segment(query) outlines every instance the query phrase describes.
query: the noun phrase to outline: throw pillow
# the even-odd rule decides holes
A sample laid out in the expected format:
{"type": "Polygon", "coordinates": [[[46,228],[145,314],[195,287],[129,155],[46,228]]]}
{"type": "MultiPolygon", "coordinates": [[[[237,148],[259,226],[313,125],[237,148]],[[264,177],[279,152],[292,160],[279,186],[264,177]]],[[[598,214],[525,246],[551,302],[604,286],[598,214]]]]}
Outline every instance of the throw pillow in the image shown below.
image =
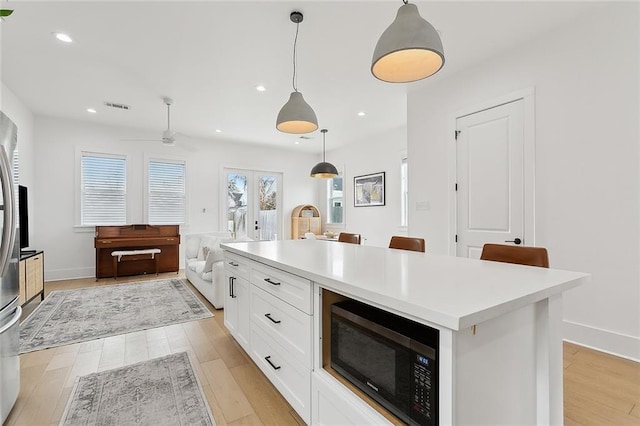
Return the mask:
{"type": "Polygon", "coordinates": [[[219,248],[213,248],[208,251],[208,255],[203,269],[203,273],[211,271],[214,263],[224,260],[224,251],[219,248]]]}
{"type": "Polygon", "coordinates": [[[186,258],[192,259],[197,257],[199,249],[200,241],[200,236],[196,235],[186,235],[186,258]]]}
{"type": "Polygon", "coordinates": [[[207,259],[209,253],[211,249],[211,248],[207,246],[203,246],[202,248],[203,254],[204,259],[207,259]]]}
{"type": "Polygon", "coordinates": [[[204,247],[208,247],[209,248],[217,246],[217,240],[215,237],[207,236],[206,235],[201,238],[200,242],[200,246],[198,252],[197,259],[200,260],[206,260],[206,256],[204,253],[204,247]]]}

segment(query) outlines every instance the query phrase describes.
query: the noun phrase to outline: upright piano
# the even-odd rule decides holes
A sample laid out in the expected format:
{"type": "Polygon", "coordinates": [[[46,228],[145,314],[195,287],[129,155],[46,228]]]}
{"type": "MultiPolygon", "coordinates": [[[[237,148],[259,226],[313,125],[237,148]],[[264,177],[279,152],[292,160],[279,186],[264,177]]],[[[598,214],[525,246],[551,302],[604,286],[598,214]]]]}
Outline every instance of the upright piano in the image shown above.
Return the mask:
{"type": "MultiPolygon", "coordinates": [[[[114,277],[112,251],[133,250],[141,250],[158,248],[162,251],[159,256],[158,265],[159,272],[179,272],[179,246],[180,242],[179,225],[160,225],[135,224],[119,226],[96,226],[94,245],[96,252],[96,278],[114,277]]],[[[133,262],[123,262],[118,265],[118,276],[152,273],[156,273],[156,265],[155,260],[150,259],[146,260],[137,260],[133,262]]]]}

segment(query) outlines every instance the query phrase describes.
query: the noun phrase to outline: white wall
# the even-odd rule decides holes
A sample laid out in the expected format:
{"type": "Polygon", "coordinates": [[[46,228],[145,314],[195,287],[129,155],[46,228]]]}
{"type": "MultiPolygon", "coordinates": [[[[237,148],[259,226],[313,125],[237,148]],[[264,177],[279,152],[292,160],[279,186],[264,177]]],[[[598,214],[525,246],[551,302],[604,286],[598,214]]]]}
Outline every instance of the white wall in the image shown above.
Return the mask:
{"type": "Polygon", "coordinates": [[[74,228],[77,209],[78,172],[79,162],[75,154],[81,151],[98,152],[127,155],[127,199],[129,223],[144,223],[143,207],[144,191],[144,155],[150,155],[187,160],[188,225],[181,228],[181,234],[220,231],[220,213],[221,171],[223,166],[282,172],[284,181],[283,196],[283,236],[290,236],[290,212],[297,204],[317,202],[317,183],[308,177],[308,171],[315,163],[318,156],[238,143],[187,139],[190,150],[184,149],[179,144],[175,147],[165,147],[159,142],[122,142],[119,138],[156,138],[157,134],[130,129],[111,127],[85,122],[46,117],[35,117],[36,160],[35,185],[37,189],[33,208],[38,232],[32,236],[32,247],[45,250],[45,280],[53,280],[94,276],[95,258],[93,228],[74,228]]]}
{"type": "Polygon", "coordinates": [[[327,153],[327,160],[343,171],[344,175],[344,186],[345,226],[326,225],[327,212],[326,191],[326,179],[319,182],[321,200],[318,206],[322,213],[324,225],[323,229],[361,234],[366,239],[363,244],[384,247],[388,247],[389,241],[392,235],[406,235],[406,228],[400,228],[401,219],[400,176],[401,153],[406,150],[406,127],[402,126],[376,136],[367,140],[345,146],[327,153]],[[355,176],[370,174],[385,171],[385,206],[365,207],[354,207],[354,199],[353,186],[355,176]]]}
{"type": "MultiPolygon", "coordinates": [[[[34,181],[34,129],[35,123],[33,114],[15,95],[8,87],[1,83],[0,91],[0,108],[16,125],[18,130],[19,172],[20,180],[20,184],[30,187],[34,181]]],[[[30,202],[34,196],[29,190],[30,202]]]]}
{"type": "Polygon", "coordinates": [[[454,112],[529,87],[535,88],[536,140],[535,245],[548,247],[552,268],[582,271],[592,274],[591,283],[567,292],[564,299],[565,338],[635,359],[640,359],[639,200],[639,86],[638,3],[612,3],[596,15],[579,17],[575,22],[476,67],[441,80],[408,95],[408,145],[411,200],[409,226],[410,232],[426,235],[430,253],[447,254],[449,221],[449,197],[454,196],[448,184],[448,174],[456,171],[448,169],[447,145],[452,143],[454,112]],[[415,211],[415,201],[430,201],[431,211],[415,211]]]}

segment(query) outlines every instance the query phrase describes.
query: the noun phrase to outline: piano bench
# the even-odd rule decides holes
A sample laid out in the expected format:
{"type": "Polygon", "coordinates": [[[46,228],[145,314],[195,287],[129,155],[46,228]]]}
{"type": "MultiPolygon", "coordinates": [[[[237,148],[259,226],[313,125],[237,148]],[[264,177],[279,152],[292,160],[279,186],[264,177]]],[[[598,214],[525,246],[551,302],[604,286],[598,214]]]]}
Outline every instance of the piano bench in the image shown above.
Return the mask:
{"type": "Polygon", "coordinates": [[[159,275],[159,261],[161,250],[157,248],[153,249],[129,250],[112,251],[111,255],[113,259],[113,265],[114,279],[117,279],[118,273],[118,263],[125,261],[148,260],[154,260],[155,264],[156,275],[159,275]]]}

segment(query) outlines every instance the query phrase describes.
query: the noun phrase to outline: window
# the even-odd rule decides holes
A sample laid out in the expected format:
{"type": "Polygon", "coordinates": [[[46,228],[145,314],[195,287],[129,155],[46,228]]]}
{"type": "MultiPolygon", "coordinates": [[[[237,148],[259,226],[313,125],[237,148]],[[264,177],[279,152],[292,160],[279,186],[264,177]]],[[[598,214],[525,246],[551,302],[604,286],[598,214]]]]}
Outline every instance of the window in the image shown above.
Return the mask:
{"type": "Polygon", "coordinates": [[[82,153],[81,166],[81,225],[118,225],[126,223],[126,158],[122,156],[90,153],[82,153]]]}
{"type": "Polygon", "coordinates": [[[147,194],[148,210],[148,224],[185,224],[186,198],[186,166],[184,161],[156,160],[148,160],[148,190],[147,194]]]}
{"type": "Polygon", "coordinates": [[[343,176],[338,176],[327,181],[327,191],[328,211],[327,224],[344,224],[344,207],[343,184],[343,176]]]}
{"type": "Polygon", "coordinates": [[[408,167],[407,158],[406,154],[402,155],[401,162],[400,175],[401,177],[400,182],[401,186],[400,190],[401,198],[401,226],[405,227],[408,226],[408,167]]]}

